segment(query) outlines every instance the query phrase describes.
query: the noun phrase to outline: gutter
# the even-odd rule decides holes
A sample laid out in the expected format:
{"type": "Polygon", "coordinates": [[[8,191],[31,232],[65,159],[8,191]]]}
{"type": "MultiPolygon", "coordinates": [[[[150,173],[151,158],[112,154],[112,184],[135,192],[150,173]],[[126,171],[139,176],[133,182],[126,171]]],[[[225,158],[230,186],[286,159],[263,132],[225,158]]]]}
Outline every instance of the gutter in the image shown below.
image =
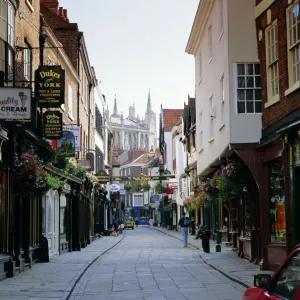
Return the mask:
{"type": "Polygon", "coordinates": [[[83,184],[83,180],[73,175],[69,174],[62,170],[53,166],[51,163],[48,163],[45,167],[46,170],[54,174],[62,177],[72,181],[79,184],[83,184]]]}

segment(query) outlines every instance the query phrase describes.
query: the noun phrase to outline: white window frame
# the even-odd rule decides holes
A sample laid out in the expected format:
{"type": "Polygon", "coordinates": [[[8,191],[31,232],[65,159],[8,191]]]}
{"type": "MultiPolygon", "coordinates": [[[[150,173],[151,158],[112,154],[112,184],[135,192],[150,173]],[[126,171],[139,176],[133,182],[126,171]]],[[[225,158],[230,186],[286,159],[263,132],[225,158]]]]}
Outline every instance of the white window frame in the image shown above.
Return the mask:
{"type": "Polygon", "coordinates": [[[24,72],[24,76],[25,80],[30,81],[31,79],[31,49],[28,43],[25,43],[26,47],[23,50],[23,58],[24,72]]]}
{"type": "Polygon", "coordinates": [[[72,87],[70,82],[68,85],[68,115],[72,120],[73,118],[73,92],[72,87]]]}
{"type": "Polygon", "coordinates": [[[199,86],[202,81],[203,63],[202,65],[202,50],[200,50],[199,53],[199,84],[198,82],[199,86]]]}
{"type": "Polygon", "coordinates": [[[202,110],[199,114],[199,153],[203,151],[203,113],[202,110]]]}
{"type": "Polygon", "coordinates": [[[224,33],[224,0],[219,0],[219,4],[220,20],[220,35],[219,39],[220,41],[224,33]]]}
{"type": "Polygon", "coordinates": [[[256,74],[255,67],[257,65],[261,65],[257,62],[253,63],[247,62],[249,63],[236,63],[235,66],[235,80],[236,86],[235,90],[236,96],[236,113],[241,115],[244,114],[260,114],[263,112],[256,112],[255,106],[256,102],[260,103],[261,107],[261,111],[262,109],[262,99],[252,99],[251,101],[253,102],[254,110],[253,112],[247,112],[247,91],[249,90],[253,90],[253,93],[254,97],[252,98],[262,98],[261,95],[261,71],[260,69],[260,74],[256,74]],[[245,111],[243,112],[239,112],[238,107],[239,102],[244,102],[245,104],[245,111]],[[254,85],[253,87],[248,87],[247,78],[249,77],[253,77],[254,85]],[[247,74],[247,70],[249,65],[253,65],[254,73],[253,75],[247,74]],[[239,74],[238,68],[240,64],[244,66],[244,74],[239,74]],[[244,78],[244,81],[245,87],[239,86],[239,79],[240,79],[244,78]],[[256,85],[256,79],[260,77],[260,85],[259,87],[257,83],[256,85]],[[240,91],[244,91],[244,93],[240,93],[238,92],[240,91]],[[258,91],[256,96],[255,91],[258,91]],[[242,96],[241,98],[242,94],[244,94],[243,98],[242,96]],[[238,99],[240,95],[241,99],[238,99]]]}
{"type": "Polygon", "coordinates": [[[213,53],[212,32],[212,26],[211,24],[208,28],[208,46],[209,50],[208,48],[209,52],[208,50],[209,56],[209,64],[212,61],[213,53]]]}
{"type": "Polygon", "coordinates": [[[220,129],[218,130],[221,130],[225,125],[225,97],[224,80],[224,73],[221,77],[220,82],[220,129]]]}
{"type": "Polygon", "coordinates": [[[299,1],[294,1],[286,11],[287,28],[287,40],[288,60],[289,88],[285,91],[285,95],[287,95],[294,91],[300,87],[300,58],[299,60],[295,65],[294,61],[295,53],[300,51],[300,38],[296,38],[298,39],[294,41],[292,41],[293,35],[291,35],[291,30],[295,28],[296,34],[297,37],[299,35],[298,31],[298,27],[300,24],[300,19],[299,21],[300,13],[300,6],[299,1]],[[294,8],[298,8],[298,20],[295,24],[291,24],[290,14],[294,8]]]}
{"type": "Polygon", "coordinates": [[[210,124],[209,135],[209,143],[213,141],[214,139],[214,119],[213,108],[214,110],[213,101],[213,94],[209,99],[209,120],[210,124]]]}
{"type": "Polygon", "coordinates": [[[279,101],[279,71],[278,48],[278,25],[276,20],[273,24],[266,29],[265,34],[266,51],[267,85],[268,99],[266,105],[265,103],[265,108],[269,107],[279,101]]]}

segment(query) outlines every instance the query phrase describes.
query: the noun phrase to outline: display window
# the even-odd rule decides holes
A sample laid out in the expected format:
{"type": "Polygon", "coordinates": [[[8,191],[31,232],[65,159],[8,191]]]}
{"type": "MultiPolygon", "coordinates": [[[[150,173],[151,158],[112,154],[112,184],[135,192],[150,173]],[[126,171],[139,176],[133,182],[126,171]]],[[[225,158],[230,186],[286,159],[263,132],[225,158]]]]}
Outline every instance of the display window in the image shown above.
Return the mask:
{"type": "Polygon", "coordinates": [[[281,157],[272,161],[268,164],[269,178],[269,195],[268,199],[269,205],[269,213],[270,235],[270,241],[273,243],[286,243],[286,199],[284,191],[283,161],[281,157]]]}

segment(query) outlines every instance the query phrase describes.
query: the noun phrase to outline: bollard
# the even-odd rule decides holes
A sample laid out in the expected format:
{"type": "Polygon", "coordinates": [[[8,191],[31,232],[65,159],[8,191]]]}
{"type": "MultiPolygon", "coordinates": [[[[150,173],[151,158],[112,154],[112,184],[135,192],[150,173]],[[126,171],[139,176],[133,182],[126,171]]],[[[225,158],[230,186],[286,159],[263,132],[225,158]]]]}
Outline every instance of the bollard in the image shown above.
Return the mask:
{"type": "Polygon", "coordinates": [[[206,253],[210,253],[210,249],[209,242],[210,234],[209,230],[206,230],[204,234],[203,232],[202,243],[203,251],[206,253]]]}

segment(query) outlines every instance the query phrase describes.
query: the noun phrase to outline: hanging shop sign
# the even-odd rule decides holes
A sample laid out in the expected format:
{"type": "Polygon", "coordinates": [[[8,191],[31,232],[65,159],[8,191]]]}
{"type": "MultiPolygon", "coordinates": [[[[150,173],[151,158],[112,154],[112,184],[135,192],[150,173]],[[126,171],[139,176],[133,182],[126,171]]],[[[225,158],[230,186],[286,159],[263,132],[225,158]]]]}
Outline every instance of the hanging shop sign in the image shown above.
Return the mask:
{"type": "Polygon", "coordinates": [[[52,140],[60,139],[62,137],[63,133],[63,120],[62,113],[58,111],[48,111],[43,114],[43,134],[44,138],[52,140]]]}
{"type": "Polygon", "coordinates": [[[64,131],[68,131],[73,133],[75,140],[75,150],[76,152],[80,152],[81,150],[81,139],[80,130],[80,126],[74,125],[64,125],[63,128],[64,131]]]}
{"type": "Polygon", "coordinates": [[[73,133],[69,131],[63,131],[63,134],[61,138],[57,140],[57,149],[60,156],[67,157],[74,157],[75,155],[75,138],[73,133]]]}
{"type": "Polygon", "coordinates": [[[31,121],[31,90],[22,88],[8,88],[0,88],[0,120],[14,120],[19,122],[25,120],[31,121]]]}
{"type": "Polygon", "coordinates": [[[61,66],[40,66],[35,72],[35,95],[39,100],[39,107],[54,108],[59,108],[64,103],[65,97],[65,70],[62,69],[61,66]]]}

